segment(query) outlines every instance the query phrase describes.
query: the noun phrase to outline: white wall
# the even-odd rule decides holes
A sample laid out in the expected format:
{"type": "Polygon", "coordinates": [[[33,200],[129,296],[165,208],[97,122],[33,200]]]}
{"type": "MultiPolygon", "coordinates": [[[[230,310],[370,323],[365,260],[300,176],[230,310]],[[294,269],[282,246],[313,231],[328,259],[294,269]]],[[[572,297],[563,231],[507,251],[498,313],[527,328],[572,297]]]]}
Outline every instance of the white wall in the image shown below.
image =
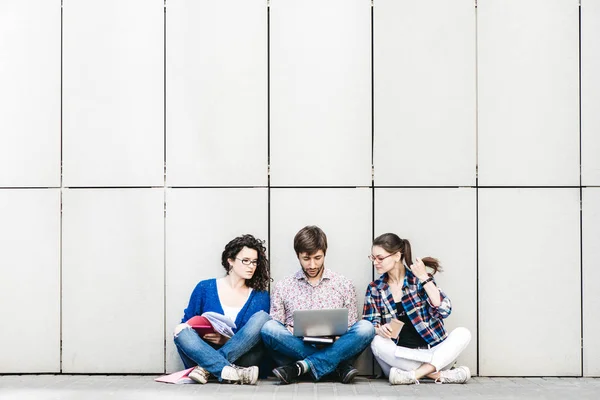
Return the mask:
{"type": "Polygon", "coordinates": [[[492,188],[479,190],[479,284],[480,368],[483,375],[525,376],[544,375],[577,376],[581,375],[581,281],[579,189],[565,188],[537,189],[492,188]]]}
{"type": "Polygon", "coordinates": [[[0,352],[2,356],[0,364],[0,373],[53,372],[60,372],[61,309],[60,242],[60,189],[34,189],[32,190],[0,190],[0,253],[2,257],[0,264],[0,314],[3,320],[0,332],[0,352]]]}
{"type": "Polygon", "coordinates": [[[479,185],[490,186],[570,186],[579,184],[579,32],[578,0],[489,0],[478,3],[478,59],[478,143],[479,185]]]}
{"type": "Polygon", "coordinates": [[[267,11],[262,0],[227,0],[214,2],[190,0],[170,0],[166,17],[166,32],[168,55],[166,59],[167,85],[166,138],[167,182],[168,186],[242,186],[267,184],[267,122],[267,11]]]}
{"type": "Polygon", "coordinates": [[[64,185],[89,187],[130,186],[163,186],[164,110],[164,44],[163,0],[63,0],[63,19],[62,66],[63,110],[62,153],[64,185]]]}
{"type": "Polygon", "coordinates": [[[370,184],[371,127],[370,64],[370,6],[368,0],[272,0],[270,10],[270,99],[271,111],[270,140],[271,186],[366,186],[370,184]]]}
{"type": "Polygon", "coordinates": [[[597,293],[598,281],[600,273],[598,266],[600,262],[600,251],[597,245],[600,239],[600,188],[583,188],[583,210],[582,214],[583,248],[583,332],[583,372],[585,376],[600,376],[600,341],[598,333],[600,326],[597,311],[600,306],[600,297],[597,293]]]}
{"type": "Polygon", "coordinates": [[[61,27],[60,0],[30,0],[14,2],[4,0],[0,1],[0,55],[0,127],[0,187],[59,187],[61,180],[61,27]]]}
{"type": "MultiPolygon", "coordinates": [[[[600,376],[597,310],[600,296],[594,288],[597,267],[599,164],[598,86],[600,1],[550,0],[478,0],[415,2],[399,0],[270,0],[186,0],[64,0],[0,1],[0,271],[0,312],[10,329],[0,329],[0,373],[160,373],[181,368],[171,337],[196,282],[223,273],[218,258],[227,240],[247,232],[267,240],[275,281],[299,268],[291,246],[294,234],[306,224],[318,224],[329,236],[328,266],[353,279],[360,307],[366,286],[376,276],[367,258],[373,236],[390,230],[410,240],[417,255],[438,256],[446,270],[436,279],[455,305],[447,327],[467,326],[474,338],[459,360],[478,375],[600,376]],[[46,333],[35,340],[24,326],[34,317],[43,319],[46,333]],[[145,325],[142,338],[126,334],[145,325]]],[[[374,372],[369,351],[356,363],[365,375],[374,372]]]]}
{"type": "Polygon", "coordinates": [[[162,189],[67,189],[63,190],[62,249],[62,371],[70,373],[92,372],[97,373],[148,373],[164,369],[164,216],[164,194],[162,189]]]}

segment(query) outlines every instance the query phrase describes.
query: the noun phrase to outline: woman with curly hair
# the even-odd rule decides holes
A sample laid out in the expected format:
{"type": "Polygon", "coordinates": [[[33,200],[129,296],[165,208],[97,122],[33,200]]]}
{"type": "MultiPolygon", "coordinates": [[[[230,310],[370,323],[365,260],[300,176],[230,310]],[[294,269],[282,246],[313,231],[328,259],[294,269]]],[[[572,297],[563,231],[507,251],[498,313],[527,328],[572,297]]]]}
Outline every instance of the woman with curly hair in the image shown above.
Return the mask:
{"type": "Polygon", "coordinates": [[[270,319],[269,315],[270,299],[267,290],[271,280],[268,260],[265,251],[264,242],[248,234],[232,239],[226,246],[220,258],[227,274],[222,278],[204,280],[198,283],[193,292],[181,323],[175,328],[174,339],[179,353],[186,368],[196,367],[190,372],[189,377],[199,383],[205,384],[211,374],[221,382],[248,384],[256,384],[258,377],[258,368],[263,352],[260,331],[264,323],[270,319]],[[227,316],[235,323],[234,334],[231,339],[218,333],[208,333],[201,336],[187,323],[190,319],[209,311],[227,316]]]}

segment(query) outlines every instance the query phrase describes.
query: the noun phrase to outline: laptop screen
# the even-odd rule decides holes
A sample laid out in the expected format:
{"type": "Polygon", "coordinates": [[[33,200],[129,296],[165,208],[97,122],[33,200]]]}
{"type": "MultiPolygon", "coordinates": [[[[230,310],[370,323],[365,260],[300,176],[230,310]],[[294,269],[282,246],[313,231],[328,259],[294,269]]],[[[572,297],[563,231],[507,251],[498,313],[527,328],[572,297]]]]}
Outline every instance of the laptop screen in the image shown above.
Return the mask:
{"type": "Polygon", "coordinates": [[[294,323],[294,336],[338,336],[346,333],[348,326],[348,309],[342,308],[340,309],[326,309],[304,310],[296,310],[293,315],[294,323]]]}

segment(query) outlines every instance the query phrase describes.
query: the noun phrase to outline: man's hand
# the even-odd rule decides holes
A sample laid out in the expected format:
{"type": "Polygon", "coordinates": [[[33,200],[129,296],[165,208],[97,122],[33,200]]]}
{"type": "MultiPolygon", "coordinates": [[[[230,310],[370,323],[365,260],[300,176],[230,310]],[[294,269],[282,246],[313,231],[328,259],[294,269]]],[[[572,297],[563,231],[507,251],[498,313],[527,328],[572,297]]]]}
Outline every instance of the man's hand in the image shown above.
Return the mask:
{"type": "Polygon", "coordinates": [[[415,276],[421,281],[428,279],[429,276],[427,272],[425,264],[424,264],[420,258],[416,258],[416,262],[412,265],[411,264],[410,269],[415,276]]]}
{"type": "Polygon", "coordinates": [[[387,324],[377,327],[375,329],[376,334],[382,337],[387,339],[391,339],[392,337],[392,330],[391,326],[388,322],[387,324]]]}
{"type": "Polygon", "coordinates": [[[289,332],[293,335],[294,331],[293,333],[293,326],[288,325],[287,328],[289,332]]]}
{"type": "Polygon", "coordinates": [[[226,343],[229,339],[229,338],[218,333],[210,333],[206,334],[202,337],[205,341],[218,345],[222,345],[226,343]]]}

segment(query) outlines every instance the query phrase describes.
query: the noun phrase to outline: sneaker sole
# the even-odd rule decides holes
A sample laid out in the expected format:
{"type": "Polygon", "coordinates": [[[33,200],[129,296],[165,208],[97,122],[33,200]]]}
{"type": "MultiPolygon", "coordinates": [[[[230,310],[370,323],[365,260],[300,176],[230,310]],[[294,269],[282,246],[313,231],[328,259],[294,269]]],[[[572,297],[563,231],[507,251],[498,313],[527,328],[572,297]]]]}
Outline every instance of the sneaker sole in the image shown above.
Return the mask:
{"type": "Polygon", "coordinates": [[[248,384],[252,385],[256,385],[258,381],[259,370],[258,367],[254,367],[256,368],[252,368],[252,376],[251,380],[248,384]]]}
{"type": "Polygon", "coordinates": [[[292,382],[290,382],[285,379],[284,378],[277,369],[278,368],[276,368],[272,370],[273,374],[280,380],[280,383],[288,384],[292,382]]]}
{"type": "Polygon", "coordinates": [[[467,375],[466,380],[462,383],[466,383],[471,377],[470,369],[467,367],[465,367],[464,370],[466,370],[467,375]]]}
{"type": "Polygon", "coordinates": [[[348,373],[344,378],[342,381],[343,384],[347,384],[352,382],[354,379],[359,373],[360,372],[356,369],[354,369],[348,373]]]}
{"type": "Polygon", "coordinates": [[[208,380],[203,376],[198,376],[198,374],[189,374],[188,377],[189,378],[195,382],[199,384],[206,384],[208,380]]]}
{"type": "Polygon", "coordinates": [[[418,380],[403,382],[398,382],[392,381],[392,370],[396,369],[398,368],[393,367],[391,371],[390,369],[390,374],[388,378],[388,383],[389,381],[390,385],[408,385],[419,384],[419,382],[418,380]]]}

